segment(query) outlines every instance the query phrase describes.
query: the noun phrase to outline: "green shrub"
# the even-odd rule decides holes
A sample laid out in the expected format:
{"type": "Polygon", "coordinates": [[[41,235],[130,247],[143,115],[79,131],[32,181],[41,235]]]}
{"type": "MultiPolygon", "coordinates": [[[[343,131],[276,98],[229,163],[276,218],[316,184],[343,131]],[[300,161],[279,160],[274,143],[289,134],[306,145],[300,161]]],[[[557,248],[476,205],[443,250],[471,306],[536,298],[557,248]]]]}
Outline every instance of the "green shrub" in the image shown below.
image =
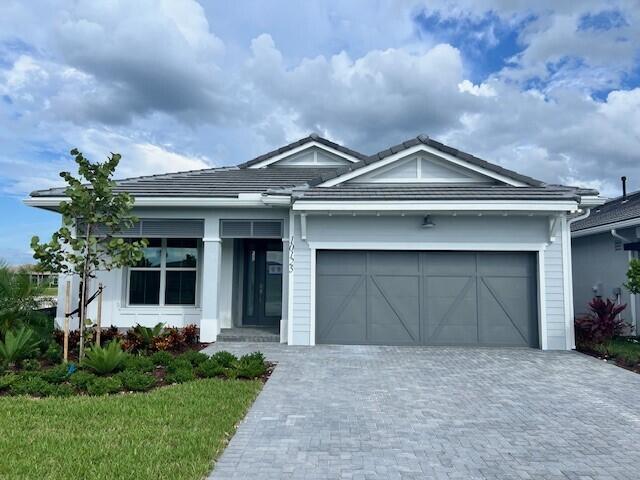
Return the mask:
{"type": "Polygon", "coordinates": [[[20,376],[17,380],[12,383],[9,388],[11,394],[16,395],[47,396],[51,395],[55,389],[55,386],[49,383],[40,377],[38,376],[20,376]]]}
{"type": "Polygon", "coordinates": [[[4,375],[0,376],[0,391],[2,391],[8,389],[14,382],[18,380],[19,376],[13,373],[9,373],[4,375]]]}
{"type": "Polygon", "coordinates": [[[77,371],[69,376],[69,380],[71,384],[75,387],[80,390],[87,390],[89,383],[93,382],[98,377],[94,374],[89,372],[83,371],[77,371]]]}
{"type": "Polygon", "coordinates": [[[195,375],[192,367],[190,365],[189,368],[179,368],[171,372],[166,375],[165,380],[168,383],[182,383],[193,380],[195,379],[195,375]]]}
{"type": "Polygon", "coordinates": [[[47,370],[42,373],[42,378],[50,383],[57,384],[61,383],[65,381],[69,378],[68,370],[68,366],[64,364],[60,364],[47,370]]]}
{"type": "Polygon", "coordinates": [[[58,363],[62,358],[62,350],[58,344],[54,342],[50,342],[46,350],[43,355],[44,359],[52,363],[58,363]]]}
{"type": "Polygon", "coordinates": [[[236,356],[226,351],[220,351],[213,354],[211,358],[219,363],[222,367],[229,368],[234,367],[238,360],[236,356]]]}
{"type": "Polygon", "coordinates": [[[155,365],[168,366],[174,359],[173,355],[166,351],[158,351],[153,354],[150,358],[155,365]]]}
{"type": "Polygon", "coordinates": [[[27,358],[37,351],[39,343],[35,333],[31,328],[23,327],[17,330],[11,330],[7,331],[5,336],[4,341],[0,341],[0,359],[5,360],[10,366],[25,358],[27,358]]]}
{"type": "Polygon", "coordinates": [[[200,377],[207,378],[211,378],[223,375],[225,369],[216,361],[212,359],[208,359],[200,364],[197,368],[195,373],[200,377]]]}
{"type": "Polygon", "coordinates": [[[193,367],[190,361],[182,358],[174,358],[167,367],[167,369],[170,373],[175,371],[184,369],[192,371],[193,367]]]}
{"type": "Polygon", "coordinates": [[[104,347],[96,345],[86,351],[86,357],[83,361],[82,366],[91,370],[99,375],[105,375],[121,369],[125,360],[128,356],[122,349],[120,342],[116,341],[111,341],[104,347]]]}
{"type": "Polygon", "coordinates": [[[125,389],[133,391],[146,391],[152,388],[156,383],[155,377],[152,375],[143,373],[139,371],[130,370],[126,370],[117,375],[125,389]]]}
{"type": "Polygon", "coordinates": [[[56,385],[52,385],[52,390],[51,388],[50,396],[61,397],[67,397],[75,395],[76,391],[74,387],[69,384],[63,383],[56,385]]]}
{"type": "Polygon", "coordinates": [[[198,366],[209,359],[209,356],[203,353],[193,350],[188,350],[179,356],[178,358],[184,359],[189,361],[194,367],[198,366]]]}
{"type": "Polygon", "coordinates": [[[224,374],[225,378],[230,379],[236,379],[238,376],[238,371],[235,369],[237,368],[224,368],[224,374]]]}
{"type": "Polygon", "coordinates": [[[264,356],[258,352],[251,354],[242,356],[237,363],[236,371],[239,378],[243,378],[252,379],[260,377],[266,373],[267,369],[266,365],[264,361],[264,356]]]}
{"type": "Polygon", "coordinates": [[[153,370],[155,366],[153,361],[149,357],[137,355],[128,355],[123,364],[124,370],[129,370],[141,372],[149,372],[153,370]]]}
{"type": "Polygon", "coordinates": [[[22,368],[23,369],[29,371],[39,371],[41,366],[39,361],[38,360],[33,358],[29,358],[29,359],[22,360],[20,364],[22,368]]]}
{"type": "Polygon", "coordinates": [[[115,377],[97,377],[87,384],[87,393],[94,396],[103,395],[119,392],[122,388],[122,383],[119,378],[115,377]]]}

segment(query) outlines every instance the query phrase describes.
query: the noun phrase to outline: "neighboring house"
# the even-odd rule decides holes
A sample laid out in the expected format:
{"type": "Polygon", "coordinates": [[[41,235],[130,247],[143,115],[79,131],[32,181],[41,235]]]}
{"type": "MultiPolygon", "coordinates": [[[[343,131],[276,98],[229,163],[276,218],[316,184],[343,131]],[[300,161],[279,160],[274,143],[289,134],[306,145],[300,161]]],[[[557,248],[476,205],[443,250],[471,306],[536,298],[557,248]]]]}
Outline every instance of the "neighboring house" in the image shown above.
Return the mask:
{"type": "Polygon", "coordinates": [[[624,286],[630,260],[637,257],[640,246],[640,191],[627,195],[623,178],[623,195],[607,202],[601,206],[592,209],[589,216],[572,224],[572,246],[574,294],[574,306],[576,314],[582,314],[588,312],[588,303],[594,296],[609,297],[629,307],[620,315],[635,327],[637,333],[640,326],[638,316],[640,305],[635,295],[631,295],[624,286]]]}
{"type": "MultiPolygon", "coordinates": [[[[279,329],[281,340],[291,345],[346,344],[531,346],[546,349],[574,348],[569,221],[586,207],[601,204],[596,191],[548,184],[503,168],[421,136],[368,157],[313,134],[238,166],[119,180],[116,189],[136,196],[135,212],[141,221],[124,236],[150,238],[145,260],[140,266],[101,274],[98,280],[106,284],[103,321],[123,327],[162,322],[175,326],[198,323],[203,341],[215,341],[222,327],[263,326],[279,329]]],[[[26,204],[55,211],[64,195],[61,188],[33,192],[26,204]]]]}

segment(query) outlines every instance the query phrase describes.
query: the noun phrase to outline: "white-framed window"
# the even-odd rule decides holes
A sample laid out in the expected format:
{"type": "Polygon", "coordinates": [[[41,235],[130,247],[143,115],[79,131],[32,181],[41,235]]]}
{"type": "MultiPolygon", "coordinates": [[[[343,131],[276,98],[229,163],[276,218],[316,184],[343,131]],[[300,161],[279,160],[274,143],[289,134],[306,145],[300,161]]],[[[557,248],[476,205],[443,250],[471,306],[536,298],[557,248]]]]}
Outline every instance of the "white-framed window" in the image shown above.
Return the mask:
{"type": "Polygon", "coordinates": [[[163,306],[195,306],[197,301],[198,263],[200,248],[200,242],[193,238],[150,238],[148,246],[144,250],[144,258],[137,265],[127,268],[127,306],[146,306],[150,305],[163,306]]]}

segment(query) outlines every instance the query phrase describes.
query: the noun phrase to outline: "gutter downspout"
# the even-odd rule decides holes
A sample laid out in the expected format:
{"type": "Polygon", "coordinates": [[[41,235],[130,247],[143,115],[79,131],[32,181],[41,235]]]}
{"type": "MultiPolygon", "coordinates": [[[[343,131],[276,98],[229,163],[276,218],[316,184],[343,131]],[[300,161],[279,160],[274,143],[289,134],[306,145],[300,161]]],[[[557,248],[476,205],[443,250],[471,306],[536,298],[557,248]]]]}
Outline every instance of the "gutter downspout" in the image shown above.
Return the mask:
{"type": "Polygon", "coordinates": [[[570,340],[569,344],[571,349],[576,349],[575,340],[575,326],[574,322],[575,314],[573,288],[573,281],[571,243],[571,225],[576,222],[588,218],[591,212],[591,208],[586,208],[584,213],[578,215],[567,219],[568,240],[568,244],[565,248],[566,255],[568,256],[568,277],[568,293],[567,297],[569,301],[567,307],[569,311],[568,316],[570,323],[570,340]]]}

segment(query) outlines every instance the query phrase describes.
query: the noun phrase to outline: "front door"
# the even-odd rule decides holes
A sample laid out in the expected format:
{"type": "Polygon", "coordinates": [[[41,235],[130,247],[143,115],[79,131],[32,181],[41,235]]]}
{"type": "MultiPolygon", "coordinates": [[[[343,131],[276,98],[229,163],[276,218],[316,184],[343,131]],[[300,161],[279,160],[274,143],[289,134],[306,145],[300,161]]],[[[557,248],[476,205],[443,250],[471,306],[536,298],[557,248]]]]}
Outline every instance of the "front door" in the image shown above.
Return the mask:
{"type": "Polygon", "coordinates": [[[282,310],[282,285],[283,261],[282,242],[271,240],[245,240],[244,285],[243,326],[277,326],[281,318],[282,310]]]}

